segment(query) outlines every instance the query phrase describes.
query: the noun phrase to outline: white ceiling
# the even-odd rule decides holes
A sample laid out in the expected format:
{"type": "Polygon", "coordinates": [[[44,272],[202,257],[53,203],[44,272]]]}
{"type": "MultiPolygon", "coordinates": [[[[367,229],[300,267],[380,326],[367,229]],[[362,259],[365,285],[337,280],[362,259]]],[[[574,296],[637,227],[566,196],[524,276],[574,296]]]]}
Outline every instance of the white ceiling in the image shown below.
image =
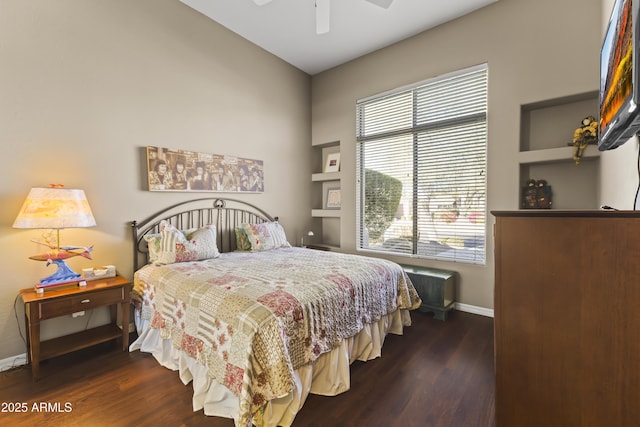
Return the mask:
{"type": "Polygon", "coordinates": [[[316,34],[315,0],[274,0],[260,7],[252,0],[179,0],[183,3],[202,13],[225,27],[307,73],[313,75],[409,37],[493,3],[498,0],[395,0],[387,10],[364,0],[332,0],[330,8],[330,32],[320,35],[316,34]]]}

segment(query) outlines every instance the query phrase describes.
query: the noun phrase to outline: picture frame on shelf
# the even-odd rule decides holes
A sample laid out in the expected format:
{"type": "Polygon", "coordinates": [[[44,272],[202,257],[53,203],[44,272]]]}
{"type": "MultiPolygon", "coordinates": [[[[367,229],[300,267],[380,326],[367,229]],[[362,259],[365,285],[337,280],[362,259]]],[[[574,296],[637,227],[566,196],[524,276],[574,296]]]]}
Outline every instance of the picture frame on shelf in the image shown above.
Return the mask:
{"type": "Polygon", "coordinates": [[[332,187],[327,189],[326,198],[325,209],[341,209],[341,189],[337,187],[332,187]]]}
{"type": "Polygon", "coordinates": [[[340,170],[340,155],[339,151],[334,153],[329,153],[327,156],[326,162],[325,164],[324,173],[337,172],[340,170]]]}

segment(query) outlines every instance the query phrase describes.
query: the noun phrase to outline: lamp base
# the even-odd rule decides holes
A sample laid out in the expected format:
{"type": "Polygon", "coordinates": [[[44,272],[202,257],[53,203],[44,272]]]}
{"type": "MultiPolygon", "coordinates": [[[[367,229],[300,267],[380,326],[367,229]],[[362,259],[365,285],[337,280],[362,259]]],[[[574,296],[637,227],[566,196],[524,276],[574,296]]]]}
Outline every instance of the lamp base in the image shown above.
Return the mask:
{"type": "Polygon", "coordinates": [[[68,266],[64,260],[53,260],[46,265],[53,263],[57,265],[57,271],[53,274],[45,278],[41,279],[39,284],[35,288],[44,288],[50,286],[75,282],[82,280],[81,274],[75,272],[68,266]]]}

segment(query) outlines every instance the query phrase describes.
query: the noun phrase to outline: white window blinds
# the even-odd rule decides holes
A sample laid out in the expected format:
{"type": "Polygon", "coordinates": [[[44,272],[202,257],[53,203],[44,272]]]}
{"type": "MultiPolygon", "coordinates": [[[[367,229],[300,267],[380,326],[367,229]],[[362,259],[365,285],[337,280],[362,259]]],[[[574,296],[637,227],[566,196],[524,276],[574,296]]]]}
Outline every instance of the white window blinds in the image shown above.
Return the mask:
{"type": "Polygon", "coordinates": [[[487,79],[488,70],[485,64],[358,101],[357,106],[357,118],[358,163],[357,210],[358,248],[434,259],[484,264],[485,260],[486,224],[487,79]]]}

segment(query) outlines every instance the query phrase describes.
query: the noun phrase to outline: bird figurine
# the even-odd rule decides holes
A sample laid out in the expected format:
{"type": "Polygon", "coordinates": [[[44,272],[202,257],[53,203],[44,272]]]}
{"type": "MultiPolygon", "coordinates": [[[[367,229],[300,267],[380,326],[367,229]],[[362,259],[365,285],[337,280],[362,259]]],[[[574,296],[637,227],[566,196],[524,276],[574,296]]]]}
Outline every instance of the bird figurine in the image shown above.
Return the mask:
{"type": "Polygon", "coordinates": [[[74,271],[66,264],[65,260],[73,257],[80,256],[90,260],[92,259],[91,254],[93,246],[86,247],[80,246],[71,246],[59,247],[48,243],[33,241],[38,244],[48,246],[51,250],[46,252],[34,255],[28,258],[38,261],[46,261],[46,267],[54,263],[57,267],[57,271],[53,274],[40,280],[40,286],[47,286],[72,282],[81,280],[82,276],[74,271]]]}

